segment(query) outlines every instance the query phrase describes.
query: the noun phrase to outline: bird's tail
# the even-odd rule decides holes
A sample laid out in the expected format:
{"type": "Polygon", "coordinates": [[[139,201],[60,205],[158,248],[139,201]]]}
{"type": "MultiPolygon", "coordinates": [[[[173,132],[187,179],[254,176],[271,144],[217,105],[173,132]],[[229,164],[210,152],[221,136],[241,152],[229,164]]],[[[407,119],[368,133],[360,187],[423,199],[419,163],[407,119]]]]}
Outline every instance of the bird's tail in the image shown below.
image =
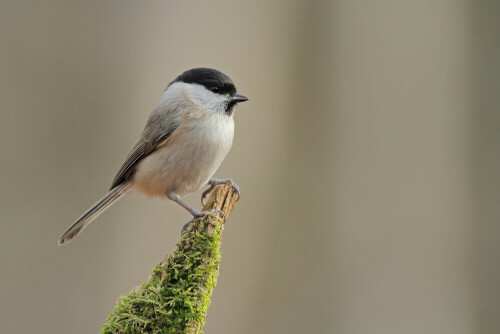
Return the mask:
{"type": "Polygon", "coordinates": [[[76,221],[58,240],[58,244],[62,245],[70,241],[95,219],[102,213],[110,206],[120,198],[124,195],[129,186],[126,184],[122,185],[119,185],[113,188],[102,198],[98,201],[80,217],[76,221]]]}

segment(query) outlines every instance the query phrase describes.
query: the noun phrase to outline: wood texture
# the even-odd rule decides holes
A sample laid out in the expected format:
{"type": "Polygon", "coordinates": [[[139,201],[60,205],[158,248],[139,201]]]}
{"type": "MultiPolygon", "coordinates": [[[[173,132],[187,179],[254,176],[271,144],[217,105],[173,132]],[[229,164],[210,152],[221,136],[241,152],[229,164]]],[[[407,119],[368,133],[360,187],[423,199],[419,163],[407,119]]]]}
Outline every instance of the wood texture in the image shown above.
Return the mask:
{"type": "Polygon", "coordinates": [[[137,333],[200,334],[204,325],[212,293],[216,284],[219,273],[219,266],[221,258],[221,245],[224,223],[232,212],[239,197],[230,184],[222,184],[215,186],[204,206],[203,211],[208,211],[212,209],[220,210],[226,215],[221,218],[219,213],[214,212],[193,220],[189,226],[183,231],[181,238],[172,254],[168,255],[156,266],[148,280],[134,289],[128,294],[119,298],[114,310],[107,319],[101,330],[103,334],[137,333]]]}

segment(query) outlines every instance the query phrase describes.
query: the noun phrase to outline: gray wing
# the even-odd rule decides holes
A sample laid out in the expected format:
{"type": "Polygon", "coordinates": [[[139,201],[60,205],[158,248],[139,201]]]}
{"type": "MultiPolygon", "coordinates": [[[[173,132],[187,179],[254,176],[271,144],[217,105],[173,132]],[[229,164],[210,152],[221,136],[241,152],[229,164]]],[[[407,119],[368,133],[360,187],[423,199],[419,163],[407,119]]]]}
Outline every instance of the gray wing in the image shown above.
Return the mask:
{"type": "Polygon", "coordinates": [[[127,157],[125,161],[115,177],[112,184],[111,189],[132,179],[137,165],[142,159],[157,150],[170,136],[178,126],[178,122],[172,113],[167,112],[164,110],[155,110],[150,117],[142,134],[140,139],[135,145],[127,157]]]}

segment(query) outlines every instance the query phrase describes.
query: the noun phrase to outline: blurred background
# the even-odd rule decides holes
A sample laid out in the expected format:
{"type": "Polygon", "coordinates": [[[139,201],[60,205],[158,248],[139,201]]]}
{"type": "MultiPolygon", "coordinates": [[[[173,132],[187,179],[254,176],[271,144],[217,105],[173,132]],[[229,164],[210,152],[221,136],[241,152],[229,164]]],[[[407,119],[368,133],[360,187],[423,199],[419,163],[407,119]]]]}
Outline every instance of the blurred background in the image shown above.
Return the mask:
{"type": "MultiPolygon", "coordinates": [[[[190,218],[183,209],[167,200],[149,200],[133,194],[118,202],[71,244],[59,248],[56,241],[69,224],[105,193],[167,84],[185,69],[201,66],[215,67],[230,75],[241,92],[252,99],[237,109],[235,145],[215,176],[233,178],[242,188],[242,198],[225,228],[221,269],[205,328],[205,333],[500,333],[500,194],[500,110],[500,1],[416,0],[394,1],[224,1],[46,1],[0,0],[0,221],[0,333],[96,333],[120,296],[147,278],[155,264],[174,249],[183,224],[190,218]]],[[[199,192],[186,199],[199,207],[199,192]]]]}

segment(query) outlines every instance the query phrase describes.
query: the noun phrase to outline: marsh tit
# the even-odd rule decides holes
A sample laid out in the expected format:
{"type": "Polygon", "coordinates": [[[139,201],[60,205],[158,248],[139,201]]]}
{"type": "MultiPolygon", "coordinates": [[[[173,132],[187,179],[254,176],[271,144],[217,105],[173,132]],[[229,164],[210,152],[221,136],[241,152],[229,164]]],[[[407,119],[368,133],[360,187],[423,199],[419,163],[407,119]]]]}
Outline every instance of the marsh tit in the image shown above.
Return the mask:
{"type": "Polygon", "coordinates": [[[152,112],[140,137],[115,177],[109,192],[82,215],[59,239],[59,246],[71,240],[104,211],[124,195],[131,192],[137,192],[156,197],[165,197],[176,202],[189,211],[194,218],[203,216],[206,212],[197,211],[181,199],[183,195],[200,190],[207,183],[210,187],[202,195],[202,200],[215,185],[224,182],[230,182],[239,194],[237,187],[229,180],[210,179],[220,165],[232,146],[234,131],[233,111],[237,104],[248,100],[248,98],[237,93],[234,83],[226,74],[211,68],[196,68],[184,72],[168,85],[156,107],[152,112]]]}

